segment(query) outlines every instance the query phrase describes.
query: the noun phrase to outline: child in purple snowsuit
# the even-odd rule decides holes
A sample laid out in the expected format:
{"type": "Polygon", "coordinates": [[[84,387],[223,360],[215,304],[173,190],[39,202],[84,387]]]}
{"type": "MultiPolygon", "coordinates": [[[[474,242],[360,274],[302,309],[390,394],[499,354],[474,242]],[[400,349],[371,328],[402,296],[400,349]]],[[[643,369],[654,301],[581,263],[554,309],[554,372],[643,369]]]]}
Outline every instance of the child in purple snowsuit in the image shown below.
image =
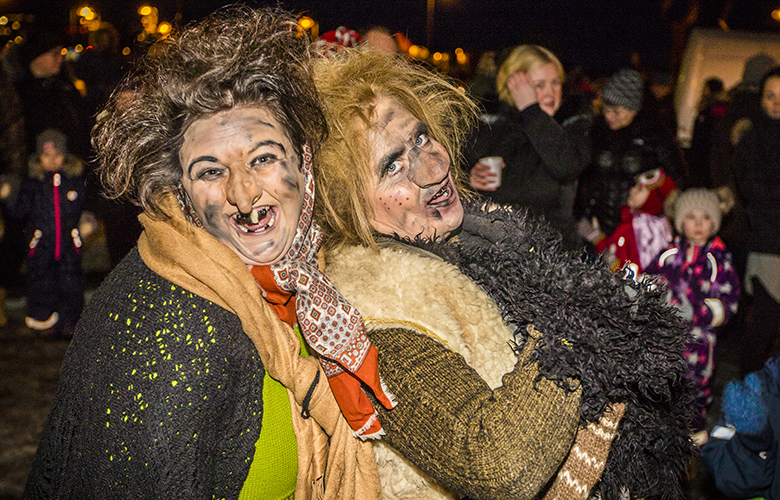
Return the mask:
{"type": "Polygon", "coordinates": [[[706,407],[712,402],[712,380],[716,339],[716,328],[727,321],[736,313],[740,289],[738,277],[732,263],[731,255],[717,234],[720,227],[721,217],[734,204],[730,191],[724,190],[717,192],[705,189],[691,189],[669,201],[675,227],[678,233],[672,247],[662,252],[657,259],[646,268],[645,273],[662,275],[668,284],[670,303],[678,307],[681,316],[690,322],[688,329],[692,337],[685,350],[685,354],[689,367],[686,377],[694,381],[697,412],[692,424],[694,433],[704,430],[706,423],[706,407]]]}

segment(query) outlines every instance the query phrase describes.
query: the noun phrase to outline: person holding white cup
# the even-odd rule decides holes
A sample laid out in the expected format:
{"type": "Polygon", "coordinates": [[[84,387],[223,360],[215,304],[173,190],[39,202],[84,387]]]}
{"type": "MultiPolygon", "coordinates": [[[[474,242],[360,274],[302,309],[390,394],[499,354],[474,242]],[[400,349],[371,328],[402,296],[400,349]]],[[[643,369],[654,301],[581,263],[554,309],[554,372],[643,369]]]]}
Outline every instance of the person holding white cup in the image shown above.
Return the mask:
{"type": "Polygon", "coordinates": [[[472,170],[472,174],[470,180],[473,187],[482,186],[480,190],[489,191],[493,191],[501,185],[501,179],[502,169],[506,166],[501,156],[488,156],[480,159],[478,163],[472,170]],[[489,167],[486,169],[482,167],[489,167]]]}
{"type": "Polygon", "coordinates": [[[470,172],[470,185],[497,203],[526,208],[534,215],[543,217],[563,234],[567,247],[576,247],[578,238],[574,229],[573,208],[577,178],[588,164],[590,148],[588,134],[592,120],[588,106],[581,106],[585,111],[568,119],[564,125],[559,124],[553,117],[561,106],[564,72],[561,63],[550,51],[540,46],[524,45],[514,48],[498,70],[496,87],[503,106],[492,124],[481,124],[472,148],[466,154],[467,164],[473,165],[470,172]]]}

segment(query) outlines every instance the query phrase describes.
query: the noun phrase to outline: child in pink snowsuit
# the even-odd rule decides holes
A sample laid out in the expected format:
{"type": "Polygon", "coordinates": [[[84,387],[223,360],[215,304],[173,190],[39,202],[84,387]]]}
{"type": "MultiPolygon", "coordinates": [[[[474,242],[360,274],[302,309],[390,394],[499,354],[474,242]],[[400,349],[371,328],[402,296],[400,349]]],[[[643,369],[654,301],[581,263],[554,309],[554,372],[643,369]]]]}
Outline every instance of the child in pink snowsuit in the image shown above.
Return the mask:
{"type": "Polygon", "coordinates": [[[680,316],[689,321],[689,331],[692,335],[692,340],[686,344],[685,354],[689,367],[686,377],[694,381],[697,412],[693,425],[694,433],[705,429],[706,407],[712,402],[712,380],[716,339],[716,328],[726,322],[736,313],[740,289],[739,279],[733,266],[731,254],[717,235],[723,213],[728,211],[733,203],[733,196],[723,190],[719,193],[705,189],[690,189],[671,202],[676,230],[679,234],[671,247],[663,252],[644,270],[648,274],[657,274],[663,276],[668,284],[670,302],[678,307],[680,316]]]}

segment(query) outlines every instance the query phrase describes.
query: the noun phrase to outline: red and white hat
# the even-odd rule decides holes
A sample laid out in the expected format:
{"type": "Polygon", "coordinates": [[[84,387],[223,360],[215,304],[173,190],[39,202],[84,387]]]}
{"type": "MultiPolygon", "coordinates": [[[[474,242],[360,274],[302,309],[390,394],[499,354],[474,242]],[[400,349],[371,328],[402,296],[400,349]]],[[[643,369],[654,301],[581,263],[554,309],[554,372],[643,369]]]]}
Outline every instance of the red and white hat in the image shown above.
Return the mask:
{"type": "Polygon", "coordinates": [[[315,54],[326,57],[330,54],[344,47],[356,47],[362,42],[362,38],[359,33],[344,26],[339,26],[337,29],[326,32],[316,39],[313,45],[313,50],[315,54]]]}
{"type": "Polygon", "coordinates": [[[644,212],[653,215],[659,215],[663,213],[664,206],[664,202],[670,193],[678,188],[673,179],[664,173],[664,169],[654,169],[640,174],[637,178],[637,182],[649,190],[649,194],[645,203],[638,209],[644,212]]]}

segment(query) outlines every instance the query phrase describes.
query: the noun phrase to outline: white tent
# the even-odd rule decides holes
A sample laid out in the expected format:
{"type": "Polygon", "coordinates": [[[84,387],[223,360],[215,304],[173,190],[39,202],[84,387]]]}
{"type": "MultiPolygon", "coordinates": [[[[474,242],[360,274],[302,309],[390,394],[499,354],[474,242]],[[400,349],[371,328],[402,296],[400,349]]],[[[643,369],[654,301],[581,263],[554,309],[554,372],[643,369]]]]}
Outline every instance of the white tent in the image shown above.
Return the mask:
{"type": "Polygon", "coordinates": [[[677,113],[678,137],[681,144],[686,147],[690,144],[698,107],[705,81],[713,76],[722,80],[726,89],[730,89],[741,81],[745,62],[752,57],[761,53],[769,55],[780,63],[780,35],[768,33],[738,32],[695,28],[690,35],[682,63],[675,94],[675,105],[677,113]]]}

